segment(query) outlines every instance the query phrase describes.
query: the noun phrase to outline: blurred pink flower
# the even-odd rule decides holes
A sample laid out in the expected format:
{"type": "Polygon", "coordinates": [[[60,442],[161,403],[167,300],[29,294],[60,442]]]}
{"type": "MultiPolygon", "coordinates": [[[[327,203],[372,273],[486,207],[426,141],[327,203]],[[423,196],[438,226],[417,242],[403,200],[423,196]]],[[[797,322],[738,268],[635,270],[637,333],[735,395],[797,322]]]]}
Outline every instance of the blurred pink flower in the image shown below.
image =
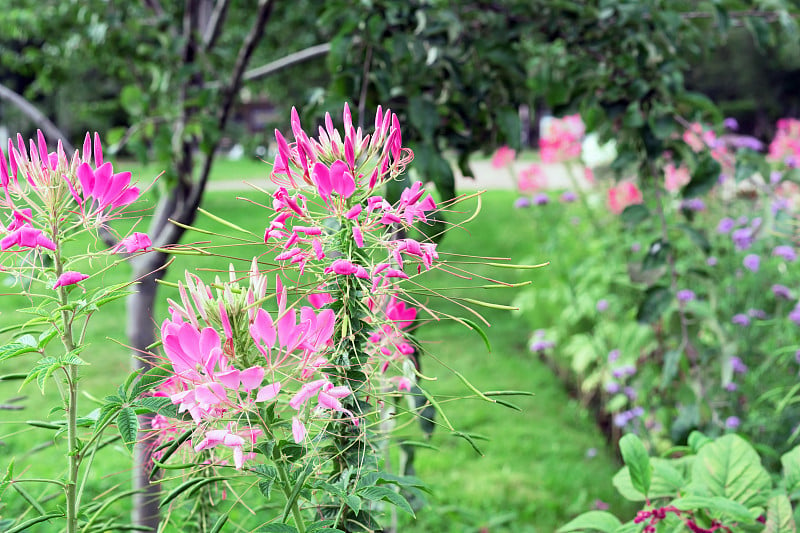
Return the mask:
{"type": "Polygon", "coordinates": [[[618,215],[628,206],[642,203],[643,199],[642,194],[638,187],[633,182],[624,182],[608,190],[608,205],[611,212],[618,215]]]}
{"type": "Polygon", "coordinates": [[[493,155],[491,160],[491,164],[493,168],[498,169],[503,168],[511,164],[515,158],[516,154],[515,150],[514,150],[509,147],[504,145],[497,149],[493,155]]]}
{"type": "Polygon", "coordinates": [[[677,167],[672,163],[668,163],[665,167],[665,187],[667,191],[676,192],[689,183],[691,179],[688,168],[684,163],[677,167]]]}
{"type": "Polygon", "coordinates": [[[775,136],[770,144],[767,158],[774,161],[785,162],[790,166],[800,166],[800,120],[793,118],[783,118],[778,120],[777,125],[777,131],[775,136]]]}
{"type": "Polygon", "coordinates": [[[518,180],[518,188],[521,193],[532,193],[547,187],[547,177],[541,165],[534,163],[519,171],[518,180]]]}
{"type": "Polygon", "coordinates": [[[33,227],[26,223],[24,223],[12,231],[0,241],[0,250],[5,251],[16,245],[22,248],[31,248],[40,247],[55,251],[56,247],[54,242],[44,235],[42,231],[33,227]]]}
{"type": "Polygon", "coordinates": [[[579,114],[565,116],[561,119],[551,118],[539,141],[540,154],[541,160],[545,163],[561,162],[579,157],[581,153],[582,143],[585,133],[585,127],[579,114]]]}
{"type": "Polygon", "coordinates": [[[682,137],[684,142],[695,152],[699,152],[709,148],[713,148],[716,143],[716,135],[713,130],[707,130],[699,123],[695,122],[695,123],[690,124],[689,128],[685,131],[682,137]]]}

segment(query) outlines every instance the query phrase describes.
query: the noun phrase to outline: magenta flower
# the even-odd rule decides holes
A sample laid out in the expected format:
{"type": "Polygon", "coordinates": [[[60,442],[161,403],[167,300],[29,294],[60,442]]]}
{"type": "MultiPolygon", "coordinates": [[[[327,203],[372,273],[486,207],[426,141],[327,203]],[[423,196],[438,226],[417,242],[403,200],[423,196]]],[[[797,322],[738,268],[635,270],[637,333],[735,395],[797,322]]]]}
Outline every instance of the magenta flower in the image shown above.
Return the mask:
{"type": "Polygon", "coordinates": [[[31,226],[26,223],[18,227],[12,231],[0,241],[0,250],[5,251],[15,246],[22,248],[33,248],[40,247],[51,250],[55,250],[56,246],[54,242],[44,235],[42,231],[31,226]]]}
{"type": "Polygon", "coordinates": [[[779,298],[788,300],[792,299],[792,294],[791,290],[787,287],[783,285],[779,284],[773,284],[771,289],[776,298],[779,298]]]}
{"type": "Polygon", "coordinates": [[[678,290],[676,297],[679,302],[686,302],[691,301],[696,299],[695,293],[691,290],[688,289],[678,290]]]}
{"type": "Polygon", "coordinates": [[[60,287],[70,286],[86,279],[90,276],[76,271],[66,271],[61,274],[54,285],[53,289],[60,287]]]}
{"type": "Polygon", "coordinates": [[[86,216],[95,216],[102,217],[101,213],[108,208],[113,209],[126,206],[134,202],[139,196],[140,192],[137,187],[130,187],[131,172],[125,172],[114,174],[111,163],[104,163],[98,168],[93,170],[88,163],[83,163],[77,167],[77,174],[81,187],[81,196],[76,198],[86,216]]]}
{"type": "Polygon", "coordinates": [[[585,127],[579,114],[575,114],[560,118],[550,118],[542,132],[539,142],[540,156],[544,163],[553,163],[573,159],[580,156],[583,138],[585,133],[585,127]]]}
{"type": "Polygon", "coordinates": [[[717,227],[717,232],[721,234],[726,234],[730,232],[730,231],[734,229],[736,223],[733,219],[729,217],[724,217],[726,218],[721,219],[717,227]]]}
{"type": "Polygon", "coordinates": [[[735,430],[736,429],[740,426],[741,422],[739,418],[735,416],[729,416],[725,421],[725,426],[726,428],[735,430]]]}
{"type": "Polygon", "coordinates": [[[740,313],[734,315],[731,320],[733,324],[743,326],[750,326],[750,318],[746,314],[740,313]]]}
{"type": "Polygon", "coordinates": [[[608,309],[609,305],[608,301],[604,299],[602,299],[597,302],[596,306],[596,310],[601,313],[606,311],[608,309]]]}
{"type": "Polygon", "coordinates": [[[152,244],[150,237],[144,233],[135,232],[121,241],[114,247],[112,251],[117,252],[124,247],[127,253],[132,253],[149,248],[152,244]]]}
{"type": "Polygon", "coordinates": [[[737,356],[730,357],[731,366],[734,373],[738,373],[743,374],[747,372],[748,368],[746,364],[737,356]]]}
{"type": "Polygon", "coordinates": [[[788,314],[788,318],[797,325],[800,326],[800,305],[798,305],[788,314]]]}
{"type": "Polygon", "coordinates": [[[193,448],[196,452],[222,445],[231,449],[233,453],[234,465],[237,470],[241,469],[244,463],[245,457],[243,450],[246,441],[245,436],[252,446],[256,440],[263,432],[260,428],[246,428],[237,434],[231,431],[233,424],[229,424],[227,429],[209,430],[205,435],[204,439],[193,448]],[[241,434],[245,434],[244,438],[241,434]]]}

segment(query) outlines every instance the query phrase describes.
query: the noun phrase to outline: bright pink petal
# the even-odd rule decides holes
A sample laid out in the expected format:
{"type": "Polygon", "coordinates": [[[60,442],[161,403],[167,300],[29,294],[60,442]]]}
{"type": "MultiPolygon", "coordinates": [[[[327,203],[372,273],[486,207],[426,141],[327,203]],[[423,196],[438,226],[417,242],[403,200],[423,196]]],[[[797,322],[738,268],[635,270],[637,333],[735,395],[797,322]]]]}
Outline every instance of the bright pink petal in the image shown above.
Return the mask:
{"type": "Polygon", "coordinates": [[[264,368],[257,366],[255,366],[241,371],[240,376],[242,387],[248,392],[260,386],[263,380],[265,372],[264,368]]]}
{"type": "Polygon", "coordinates": [[[281,389],[281,382],[275,382],[260,389],[257,394],[256,398],[256,402],[262,402],[270,400],[277,396],[281,389]]]}
{"type": "Polygon", "coordinates": [[[53,288],[72,285],[84,280],[90,276],[76,271],[66,271],[58,278],[53,288]]]}

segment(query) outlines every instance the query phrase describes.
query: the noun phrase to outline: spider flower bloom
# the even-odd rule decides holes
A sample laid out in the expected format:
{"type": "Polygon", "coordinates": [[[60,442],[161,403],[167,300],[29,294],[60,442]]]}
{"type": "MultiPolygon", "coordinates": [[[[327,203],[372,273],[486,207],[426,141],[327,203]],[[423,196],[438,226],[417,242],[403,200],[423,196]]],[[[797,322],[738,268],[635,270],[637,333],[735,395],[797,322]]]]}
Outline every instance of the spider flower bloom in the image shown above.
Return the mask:
{"type": "Polygon", "coordinates": [[[78,166],[76,173],[81,186],[81,193],[75,196],[86,218],[96,218],[101,222],[108,217],[108,213],[102,213],[106,210],[111,210],[126,206],[134,202],[139,196],[140,192],[137,187],[130,187],[131,172],[125,172],[114,174],[111,163],[105,163],[95,170],[87,163],[83,163],[78,166]]]}
{"type": "Polygon", "coordinates": [[[547,187],[547,177],[541,165],[534,163],[524,168],[518,173],[517,184],[518,188],[521,193],[532,193],[538,191],[547,187]]]}
{"type": "Polygon", "coordinates": [[[640,204],[643,202],[643,196],[637,185],[631,182],[624,182],[615,187],[610,188],[608,192],[608,206],[612,213],[619,215],[623,212],[625,208],[631,205],[640,204]]]}
{"type": "Polygon", "coordinates": [[[689,183],[691,179],[688,167],[682,163],[678,168],[672,163],[668,163],[665,167],[665,189],[670,192],[676,192],[689,183]]]}
{"type": "Polygon", "coordinates": [[[769,146],[767,159],[774,161],[792,163],[788,165],[793,167],[800,156],[800,120],[793,118],[783,118],[778,120],[776,134],[769,146]]]}
{"type": "Polygon", "coordinates": [[[117,252],[124,248],[127,253],[132,253],[149,248],[152,244],[150,237],[147,234],[136,232],[121,240],[111,251],[117,252]]]}

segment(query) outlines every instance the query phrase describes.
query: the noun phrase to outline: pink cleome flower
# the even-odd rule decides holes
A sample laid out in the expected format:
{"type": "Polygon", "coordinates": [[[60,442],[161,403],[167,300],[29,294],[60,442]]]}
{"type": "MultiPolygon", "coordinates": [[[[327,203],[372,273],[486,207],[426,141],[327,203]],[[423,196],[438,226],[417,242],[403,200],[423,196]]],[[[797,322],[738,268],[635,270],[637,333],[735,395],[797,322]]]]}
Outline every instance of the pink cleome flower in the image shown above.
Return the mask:
{"type": "Polygon", "coordinates": [[[618,215],[622,213],[627,206],[643,203],[642,194],[638,187],[633,182],[623,182],[617,186],[609,189],[608,194],[608,206],[611,212],[618,215]]]}

